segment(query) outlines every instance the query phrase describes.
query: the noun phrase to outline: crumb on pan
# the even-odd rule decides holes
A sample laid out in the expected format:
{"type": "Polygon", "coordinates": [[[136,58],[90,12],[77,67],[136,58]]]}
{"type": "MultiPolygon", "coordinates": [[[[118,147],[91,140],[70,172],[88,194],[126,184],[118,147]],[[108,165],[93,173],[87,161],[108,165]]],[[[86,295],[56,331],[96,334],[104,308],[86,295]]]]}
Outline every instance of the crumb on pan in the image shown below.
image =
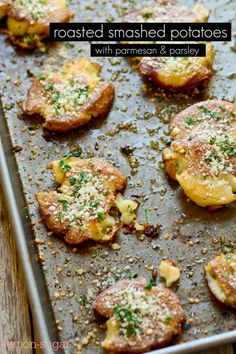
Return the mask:
{"type": "Polygon", "coordinates": [[[173,336],[179,335],[182,331],[182,327],[185,321],[184,313],[177,295],[170,290],[161,285],[150,285],[143,277],[138,277],[132,280],[122,280],[118,282],[98,295],[94,303],[94,309],[103,316],[109,318],[107,322],[107,332],[106,337],[102,344],[103,347],[113,352],[138,353],[142,353],[155,348],[159,348],[168,344],[171,340],[173,336]]]}
{"type": "Polygon", "coordinates": [[[191,106],[178,114],[172,119],[171,126],[172,131],[171,134],[173,139],[170,147],[163,149],[163,159],[166,170],[170,177],[177,180],[183,189],[186,195],[198,205],[204,207],[215,207],[230,203],[236,200],[236,132],[235,128],[236,114],[236,105],[225,101],[209,100],[191,106]]]}
{"type": "Polygon", "coordinates": [[[45,120],[44,126],[48,129],[59,132],[63,132],[80,127],[90,121],[92,117],[103,116],[107,115],[111,107],[114,97],[114,88],[112,84],[102,80],[99,74],[101,70],[101,66],[97,63],[91,62],[87,57],[83,57],[75,61],[68,61],[59,72],[48,72],[42,73],[39,77],[35,78],[28,92],[27,98],[23,104],[23,109],[24,113],[29,115],[38,114],[42,116],[45,120]]]}
{"type": "Polygon", "coordinates": [[[214,259],[209,262],[205,268],[206,279],[209,287],[214,296],[221,302],[233,308],[236,308],[236,252],[231,252],[233,253],[221,254],[217,255],[214,259]]]}
{"type": "Polygon", "coordinates": [[[136,219],[135,211],[139,205],[135,202],[124,198],[121,193],[125,189],[127,181],[126,177],[117,169],[106,161],[99,159],[81,159],[70,155],[59,161],[52,161],[51,166],[55,180],[61,185],[57,191],[45,192],[37,192],[36,196],[44,221],[48,228],[57,234],[63,234],[66,242],[70,244],[78,244],[86,240],[92,240],[102,242],[107,242],[111,240],[122,225],[127,224],[132,224],[136,219]]]}

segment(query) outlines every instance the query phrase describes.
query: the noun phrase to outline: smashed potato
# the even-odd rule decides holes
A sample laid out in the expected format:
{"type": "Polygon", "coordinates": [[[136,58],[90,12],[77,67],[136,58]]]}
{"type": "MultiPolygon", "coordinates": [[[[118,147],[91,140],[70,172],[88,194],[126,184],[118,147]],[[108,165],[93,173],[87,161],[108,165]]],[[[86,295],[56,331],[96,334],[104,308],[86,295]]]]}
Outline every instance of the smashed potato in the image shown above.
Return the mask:
{"type": "Polygon", "coordinates": [[[214,51],[213,47],[210,43],[206,43],[206,57],[149,57],[141,59],[140,68],[140,73],[146,76],[154,82],[165,88],[175,92],[186,89],[189,89],[197,86],[199,83],[209,79],[212,75],[212,67],[214,59],[214,51]]]}
{"type": "Polygon", "coordinates": [[[113,102],[114,96],[114,88],[112,84],[106,81],[102,81],[99,75],[101,68],[99,64],[91,62],[88,58],[83,57],[74,62],[69,61],[64,65],[63,69],[57,72],[44,73],[38,77],[34,79],[33,83],[28,92],[27,98],[23,104],[23,109],[24,113],[29,115],[38,114],[42,116],[45,120],[44,127],[52,131],[65,132],[80,127],[90,121],[92,117],[103,116],[107,115],[113,102]]]}
{"type": "Polygon", "coordinates": [[[100,242],[106,242],[110,241],[121,226],[126,223],[130,224],[134,222],[136,216],[135,214],[138,204],[133,201],[124,199],[122,195],[116,193],[125,189],[126,183],[126,177],[117,169],[105,161],[98,159],[81,159],[74,157],[75,153],[71,152],[60,161],[53,161],[50,166],[53,172],[55,180],[61,185],[57,191],[45,192],[40,192],[36,193],[36,197],[43,216],[43,220],[50,230],[57,234],[63,234],[66,242],[70,244],[78,244],[86,240],[92,240],[100,242]]]}
{"type": "Polygon", "coordinates": [[[211,291],[218,300],[223,303],[231,307],[236,308],[236,252],[224,254],[217,255],[214,259],[209,262],[205,268],[205,272],[208,285],[211,291]]]}
{"type": "Polygon", "coordinates": [[[170,177],[177,180],[183,189],[186,195],[198,205],[204,207],[217,207],[236,201],[236,105],[225,101],[209,100],[194,105],[177,114],[172,120],[171,125],[173,139],[170,147],[163,149],[163,159],[166,170],[170,177]]]}
{"type": "Polygon", "coordinates": [[[11,6],[9,2],[10,1],[4,0],[0,0],[0,20],[4,17],[6,16],[9,11],[11,7],[11,6]]]}
{"type": "Polygon", "coordinates": [[[105,340],[102,343],[102,347],[112,352],[137,353],[141,353],[167,345],[171,340],[173,336],[179,335],[182,331],[182,326],[185,321],[184,312],[177,296],[170,290],[160,285],[156,286],[150,285],[143,277],[139,277],[133,280],[122,280],[118,282],[98,295],[94,303],[94,309],[103,316],[109,318],[107,322],[107,331],[105,340]]]}
{"type": "MultiPolygon", "coordinates": [[[[143,75],[159,85],[172,91],[178,91],[191,88],[196,86],[201,82],[209,79],[212,74],[212,67],[214,59],[214,48],[210,43],[206,43],[206,57],[145,57],[140,60],[139,69],[142,75],[143,75]]],[[[209,14],[208,10],[201,4],[197,4],[192,11],[188,10],[184,7],[178,5],[176,1],[172,1],[168,2],[160,0],[150,5],[144,7],[127,15],[124,19],[125,22],[206,22],[208,18],[209,14]]]]}
{"type": "Polygon", "coordinates": [[[182,6],[180,6],[176,0],[167,1],[163,0],[158,0],[153,3],[146,4],[142,9],[135,10],[128,14],[124,18],[124,22],[148,22],[152,23],[157,22],[163,23],[161,22],[207,22],[209,15],[209,11],[201,4],[196,4],[192,10],[189,10],[182,6]]]}
{"type": "Polygon", "coordinates": [[[74,16],[67,6],[66,0],[30,0],[32,1],[24,0],[14,0],[9,1],[5,1],[6,5],[1,7],[1,2],[0,5],[0,18],[7,15],[7,27],[9,38],[18,46],[25,49],[32,49],[36,47],[43,47],[42,39],[49,36],[49,26],[50,22],[62,22],[62,23],[70,21],[74,16]]]}

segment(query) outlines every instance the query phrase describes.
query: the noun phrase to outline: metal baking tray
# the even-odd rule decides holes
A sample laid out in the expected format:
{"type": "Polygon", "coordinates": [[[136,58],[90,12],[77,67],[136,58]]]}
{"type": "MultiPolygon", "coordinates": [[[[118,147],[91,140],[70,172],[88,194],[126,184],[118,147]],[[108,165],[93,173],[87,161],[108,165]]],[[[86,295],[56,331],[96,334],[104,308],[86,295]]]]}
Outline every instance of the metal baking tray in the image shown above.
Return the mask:
{"type": "MultiPolygon", "coordinates": [[[[82,352],[86,354],[103,353],[98,343],[104,336],[104,323],[95,319],[91,304],[100,287],[132,272],[150,278],[154,269],[158,269],[161,260],[166,257],[177,262],[182,271],[179,285],[175,289],[185,309],[188,322],[181,338],[177,338],[174,345],[152,353],[188,353],[235,341],[236,337],[235,314],[231,309],[219,304],[210,293],[204,278],[203,266],[220,250],[225,250],[235,239],[235,203],[221,210],[211,213],[187,200],[178,185],[168,179],[161,166],[161,150],[169,141],[168,122],[172,115],[193,103],[209,98],[235,100],[235,43],[215,43],[216,55],[213,77],[208,86],[195,90],[188,96],[184,94],[171,94],[157,88],[153,89],[149,83],[142,81],[132,61],[120,58],[99,59],[104,65],[102,75],[107,79],[112,79],[116,88],[116,96],[113,108],[107,118],[94,121],[84,128],[65,134],[54,134],[42,129],[42,120],[23,117],[19,105],[25,97],[29,87],[32,73],[38,74],[45,68],[58,67],[69,58],[73,59],[89,54],[89,43],[68,43],[52,44],[47,53],[28,53],[15,49],[2,33],[0,37],[0,81],[2,106],[0,116],[1,122],[0,173],[15,233],[19,256],[22,262],[30,303],[41,342],[66,342],[70,347],[57,353],[77,353],[79,343],[96,327],[96,339],[91,339],[82,352]],[[145,208],[155,208],[149,214],[150,222],[162,224],[162,231],[157,238],[144,237],[120,232],[115,242],[120,244],[121,249],[114,251],[110,245],[100,245],[89,243],[75,247],[69,247],[61,240],[50,235],[41,222],[37,204],[34,196],[34,192],[53,189],[56,185],[47,166],[51,160],[58,159],[77,146],[82,148],[82,157],[92,156],[104,158],[118,167],[130,178],[125,195],[141,200],[137,219],[145,221],[145,208]],[[134,149],[126,149],[128,145],[134,149]]],[[[76,15],[75,21],[107,21],[118,20],[128,10],[140,5],[140,1],[102,1],[91,0],[87,1],[72,1],[70,5],[76,15]]],[[[209,0],[206,5],[211,11],[210,21],[234,21],[233,26],[235,32],[234,1],[221,0],[217,1],[209,0]]],[[[53,353],[51,348],[41,350],[45,353],[53,353]]],[[[194,1],[188,1],[189,9],[194,1]]]]}

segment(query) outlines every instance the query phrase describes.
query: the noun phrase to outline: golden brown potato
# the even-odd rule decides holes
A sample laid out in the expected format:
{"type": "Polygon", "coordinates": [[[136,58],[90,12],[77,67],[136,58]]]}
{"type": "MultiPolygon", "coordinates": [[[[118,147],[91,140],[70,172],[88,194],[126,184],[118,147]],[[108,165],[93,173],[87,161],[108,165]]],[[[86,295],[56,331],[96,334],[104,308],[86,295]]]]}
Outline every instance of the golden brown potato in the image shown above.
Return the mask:
{"type": "Polygon", "coordinates": [[[165,280],[165,284],[167,287],[171,287],[175,282],[179,280],[180,276],[180,270],[176,264],[176,263],[168,259],[166,259],[161,261],[159,268],[160,273],[160,277],[164,278],[165,280]]]}
{"type": "Polygon", "coordinates": [[[91,62],[88,58],[83,57],[74,62],[69,61],[64,65],[63,69],[57,72],[44,73],[33,81],[32,85],[29,90],[27,98],[23,105],[23,109],[24,113],[29,115],[38,114],[42,116],[45,120],[44,126],[48,129],[59,132],[65,132],[79,127],[89,122],[92,117],[103,116],[107,115],[113,102],[114,96],[114,88],[112,84],[106,81],[102,81],[99,75],[101,68],[99,64],[91,62]]]}
{"type": "Polygon", "coordinates": [[[155,286],[152,282],[148,283],[145,278],[139,277],[133,280],[122,280],[104,291],[97,297],[94,303],[94,309],[103,316],[110,318],[107,322],[107,332],[105,340],[102,342],[102,346],[112,352],[133,353],[141,353],[167,345],[171,340],[173,336],[179,335],[182,331],[182,326],[185,321],[184,312],[177,296],[170,290],[161,285],[155,286]]]}
{"type": "Polygon", "coordinates": [[[187,196],[200,206],[205,207],[209,206],[211,207],[220,206],[236,201],[236,105],[225,101],[209,100],[191,106],[178,114],[172,119],[171,126],[173,140],[170,147],[163,150],[163,157],[165,168],[171,178],[176,179],[180,184],[187,196]]]}
{"type": "Polygon", "coordinates": [[[0,0],[0,20],[7,15],[8,11],[9,12],[11,8],[10,2],[6,0],[0,0]]]}
{"type": "Polygon", "coordinates": [[[211,291],[218,300],[223,303],[236,309],[236,252],[232,253],[224,254],[217,255],[214,259],[209,262],[205,268],[206,277],[209,287],[211,291]]]}
{"type": "Polygon", "coordinates": [[[177,92],[181,90],[189,89],[195,87],[200,83],[211,78],[212,74],[212,67],[214,59],[214,51],[213,47],[210,43],[206,43],[206,57],[148,57],[142,59],[140,65],[140,70],[141,74],[142,74],[161,86],[174,92],[177,92]]]}
{"type": "MultiPolygon", "coordinates": [[[[206,43],[206,57],[148,57],[142,58],[139,67],[141,74],[150,79],[155,83],[163,87],[173,91],[179,91],[197,86],[201,82],[210,78],[212,74],[212,67],[214,59],[214,48],[210,43],[206,43]]],[[[184,7],[178,5],[176,1],[172,1],[168,2],[164,1],[158,1],[153,4],[146,6],[139,10],[133,12],[124,18],[124,22],[203,22],[207,21],[209,13],[202,4],[197,4],[192,11],[188,10],[184,7]]]]}
{"type": "Polygon", "coordinates": [[[205,22],[208,20],[209,12],[202,4],[196,4],[193,10],[189,10],[182,6],[178,5],[178,2],[174,0],[168,1],[162,0],[158,0],[154,2],[144,6],[143,8],[139,9],[128,14],[124,17],[124,22],[205,22]]]}
{"type": "Polygon", "coordinates": [[[49,36],[49,22],[69,22],[74,16],[67,6],[66,0],[40,0],[42,1],[34,0],[29,1],[27,0],[16,0],[14,1],[9,1],[10,5],[11,5],[5,13],[8,15],[7,22],[8,33],[11,40],[17,45],[26,49],[30,49],[42,46],[42,39],[49,36]]]}
{"type": "Polygon", "coordinates": [[[45,192],[40,192],[36,193],[36,197],[43,216],[43,220],[50,230],[58,234],[63,234],[66,242],[70,244],[78,244],[86,240],[92,240],[102,242],[107,242],[111,240],[119,228],[124,224],[130,224],[136,219],[135,210],[138,205],[133,201],[124,199],[118,192],[124,190],[126,183],[126,177],[117,169],[105,161],[98,159],[79,159],[74,152],[70,152],[66,157],[59,161],[52,161],[51,166],[55,180],[61,185],[57,191],[45,192]]]}

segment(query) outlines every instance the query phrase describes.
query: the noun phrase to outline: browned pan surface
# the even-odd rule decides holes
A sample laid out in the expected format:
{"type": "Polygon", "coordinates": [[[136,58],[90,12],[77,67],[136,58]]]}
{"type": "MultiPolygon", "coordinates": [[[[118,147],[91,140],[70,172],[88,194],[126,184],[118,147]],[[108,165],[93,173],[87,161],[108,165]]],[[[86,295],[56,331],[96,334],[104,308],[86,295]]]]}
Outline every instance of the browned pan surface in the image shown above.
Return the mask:
{"type": "MultiPolygon", "coordinates": [[[[152,91],[150,86],[146,85],[145,94],[142,88],[143,83],[137,71],[133,70],[130,62],[125,59],[101,59],[104,64],[103,76],[114,81],[116,89],[116,97],[113,108],[107,119],[94,122],[87,127],[65,135],[55,135],[43,130],[39,121],[22,117],[19,105],[26,95],[30,82],[31,72],[37,74],[47,65],[58,67],[69,58],[77,58],[82,55],[89,54],[89,44],[83,43],[53,45],[48,53],[44,54],[37,52],[30,54],[15,50],[6,39],[4,35],[0,35],[0,82],[3,87],[2,102],[13,146],[19,146],[23,149],[15,154],[17,161],[31,220],[34,226],[35,237],[44,242],[38,246],[44,260],[43,265],[45,281],[49,291],[62,341],[70,342],[70,353],[75,353],[77,344],[95,328],[99,330],[84,349],[83,353],[103,353],[98,344],[105,330],[97,324],[91,306],[92,301],[102,286],[121,277],[128,277],[132,271],[150,278],[152,274],[152,269],[158,269],[161,260],[166,257],[177,262],[182,271],[177,293],[185,309],[188,322],[181,340],[186,341],[228,331],[235,328],[235,316],[234,312],[216,302],[210,294],[204,279],[203,265],[220,250],[225,250],[226,245],[235,241],[235,203],[222,210],[212,213],[195,205],[184,196],[178,184],[170,181],[161,167],[161,151],[169,140],[168,131],[168,122],[172,115],[191,104],[209,98],[225,99],[233,102],[235,91],[235,48],[232,43],[215,43],[216,55],[214,76],[207,88],[192,93],[192,99],[185,95],[162,94],[160,90],[152,91]],[[139,199],[141,203],[138,214],[138,220],[145,221],[145,208],[154,207],[158,209],[149,213],[150,223],[162,223],[162,231],[159,237],[154,239],[120,233],[115,242],[120,243],[121,249],[114,251],[108,246],[92,244],[75,248],[70,248],[60,240],[47,236],[47,231],[41,223],[34,195],[35,191],[48,190],[55,187],[51,173],[47,168],[50,161],[59,158],[78,145],[83,149],[83,158],[94,156],[104,158],[118,167],[130,178],[126,194],[139,199]],[[134,148],[130,156],[125,155],[126,149],[120,148],[128,144],[134,148]]],[[[101,1],[75,1],[70,5],[76,14],[76,20],[91,21],[101,21],[120,20],[120,16],[128,9],[136,6],[141,1],[101,1]]],[[[210,21],[233,21],[236,2],[224,0],[217,1],[211,0],[205,4],[211,11],[210,21]]],[[[187,5],[191,6],[194,1],[189,1],[187,5]]]]}

